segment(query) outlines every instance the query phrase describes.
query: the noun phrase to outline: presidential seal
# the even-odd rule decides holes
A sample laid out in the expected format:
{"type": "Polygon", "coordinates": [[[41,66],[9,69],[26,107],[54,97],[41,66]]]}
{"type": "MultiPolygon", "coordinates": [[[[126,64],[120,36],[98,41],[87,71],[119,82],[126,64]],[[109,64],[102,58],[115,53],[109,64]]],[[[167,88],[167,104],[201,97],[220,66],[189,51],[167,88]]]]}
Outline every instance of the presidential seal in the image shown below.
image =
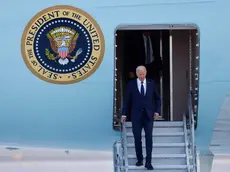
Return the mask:
{"type": "Polygon", "coordinates": [[[43,10],[33,17],[26,27],[23,34],[21,42],[21,50],[24,61],[32,73],[43,80],[51,83],[64,84],[76,83],[88,77],[96,71],[102,61],[104,54],[104,38],[101,29],[95,20],[87,13],[77,8],[70,6],[55,6],[43,10]]]}

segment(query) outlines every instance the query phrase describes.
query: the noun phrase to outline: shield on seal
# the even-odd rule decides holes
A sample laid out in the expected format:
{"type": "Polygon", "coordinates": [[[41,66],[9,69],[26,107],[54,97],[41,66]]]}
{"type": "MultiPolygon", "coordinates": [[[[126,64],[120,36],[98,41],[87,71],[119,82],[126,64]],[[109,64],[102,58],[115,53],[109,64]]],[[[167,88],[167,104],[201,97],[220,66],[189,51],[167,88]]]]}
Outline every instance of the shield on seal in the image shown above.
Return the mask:
{"type": "Polygon", "coordinates": [[[60,57],[63,59],[67,57],[68,53],[68,47],[60,47],[59,49],[58,47],[58,52],[60,57]]]}

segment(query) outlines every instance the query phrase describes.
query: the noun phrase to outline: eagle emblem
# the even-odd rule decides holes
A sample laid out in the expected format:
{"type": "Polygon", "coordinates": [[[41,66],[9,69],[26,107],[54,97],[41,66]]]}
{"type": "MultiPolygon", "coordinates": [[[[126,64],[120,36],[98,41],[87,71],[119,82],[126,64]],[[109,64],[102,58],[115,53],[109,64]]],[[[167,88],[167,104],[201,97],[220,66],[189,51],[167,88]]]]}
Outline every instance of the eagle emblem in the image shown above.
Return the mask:
{"type": "Polygon", "coordinates": [[[81,48],[79,48],[76,52],[74,56],[69,55],[75,50],[77,42],[78,36],[79,38],[79,33],[78,33],[73,29],[66,27],[58,27],[53,29],[47,33],[47,37],[49,40],[51,48],[54,53],[56,53],[56,55],[50,53],[50,51],[47,47],[46,50],[46,55],[48,58],[48,59],[56,61],[58,58],[58,63],[61,65],[67,65],[71,60],[71,62],[75,62],[75,61],[82,52],[83,52],[81,48]]]}

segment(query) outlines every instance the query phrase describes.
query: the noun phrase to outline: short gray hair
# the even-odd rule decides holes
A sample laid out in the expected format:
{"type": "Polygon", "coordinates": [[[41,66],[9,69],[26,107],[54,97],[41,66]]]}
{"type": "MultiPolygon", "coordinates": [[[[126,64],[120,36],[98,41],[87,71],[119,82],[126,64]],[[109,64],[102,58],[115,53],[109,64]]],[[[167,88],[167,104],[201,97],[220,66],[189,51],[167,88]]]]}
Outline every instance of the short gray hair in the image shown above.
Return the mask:
{"type": "Polygon", "coordinates": [[[145,66],[139,66],[136,68],[136,72],[137,72],[142,69],[145,69],[143,70],[147,71],[145,66]]]}

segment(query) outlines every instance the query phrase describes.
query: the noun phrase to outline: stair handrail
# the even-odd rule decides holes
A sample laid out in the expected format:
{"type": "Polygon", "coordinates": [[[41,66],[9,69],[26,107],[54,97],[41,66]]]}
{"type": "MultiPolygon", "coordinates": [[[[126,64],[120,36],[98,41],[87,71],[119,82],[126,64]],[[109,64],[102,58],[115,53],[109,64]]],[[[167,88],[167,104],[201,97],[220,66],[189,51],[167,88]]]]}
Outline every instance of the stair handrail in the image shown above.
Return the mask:
{"type": "Polygon", "coordinates": [[[122,151],[121,140],[118,140],[114,142],[113,147],[113,160],[114,168],[114,172],[123,172],[123,159],[122,154],[123,156],[122,151]]]}
{"type": "Polygon", "coordinates": [[[127,135],[126,128],[126,122],[124,121],[125,122],[121,122],[121,140],[123,151],[124,168],[124,172],[128,172],[128,157],[127,144],[127,140],[126,133],[127,135]]]}
{"type": "Polygon", "coordinates": [[[195,136],[195,124],[194,115],[192,99],[192,95],[193,95],[191,90],[189,91],[188,100],[188,115],[189,119],[187,120],[189,120],[188,124],[190,129],[190,133],[189,136],[190,140],[189,142],[192,156],[192,160],[193,172],[197,172],[197,166],[196,157],[196,153],[195,136]]]}
{"type": "Polygon", "coordinates": [[[120,122],[120,140],[115,141],[113,145],[113,158],[114,168],[114,172],[127,172],[128,161],[126,157],[127,157],[127,143],[125,134],[126,132],[126,128],[124,123],[122,122],[120,122]]]}

